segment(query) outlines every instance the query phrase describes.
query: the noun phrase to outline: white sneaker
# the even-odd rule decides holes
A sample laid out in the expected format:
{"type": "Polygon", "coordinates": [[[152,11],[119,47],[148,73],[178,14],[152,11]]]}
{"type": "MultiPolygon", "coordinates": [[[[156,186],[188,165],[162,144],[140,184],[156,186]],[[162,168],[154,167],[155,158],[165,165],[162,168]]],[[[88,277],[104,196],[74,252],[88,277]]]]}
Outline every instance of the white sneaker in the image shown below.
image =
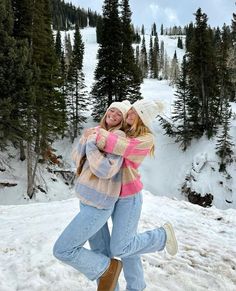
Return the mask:
{"type": "Polygon", "coordinates": [[[173,227],[171,223],[168,222],[164,224],[163,227],[165,229],[166,233],[166,245],[165,247],[168,253],[173,256],[176,255],[176,254],[178,250],[178,244],[176,239],[175,234],[173,227]]]}

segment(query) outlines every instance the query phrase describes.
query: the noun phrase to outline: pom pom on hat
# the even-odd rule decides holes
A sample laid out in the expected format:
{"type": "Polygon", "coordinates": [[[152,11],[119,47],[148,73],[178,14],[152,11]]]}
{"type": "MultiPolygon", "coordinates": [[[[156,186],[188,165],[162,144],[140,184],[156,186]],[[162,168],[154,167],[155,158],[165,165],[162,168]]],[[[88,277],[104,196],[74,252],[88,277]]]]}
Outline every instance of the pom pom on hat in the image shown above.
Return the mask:
{"type": "Polygon", "coordinates": [[[156,117],[162,113],[163,113],[165,107],[163,102],[159,100],[149,100],[141,99],[143,100],[139,100],[132,104],[133,109],[134,108],[144,124],[145,125],[149,128],[151,128],[152,123],[156,117]]]}
{"type": "Polygon", "coordinates": [[[127,100],[125,100],[121,102],[115,102],[111,103],[109,107],[108,106],[107,111],[112,108],[115,108],[121,111],[123,115],[123,117],[124,119],[127,113],[131,107],[131,103],[127,100]]]}

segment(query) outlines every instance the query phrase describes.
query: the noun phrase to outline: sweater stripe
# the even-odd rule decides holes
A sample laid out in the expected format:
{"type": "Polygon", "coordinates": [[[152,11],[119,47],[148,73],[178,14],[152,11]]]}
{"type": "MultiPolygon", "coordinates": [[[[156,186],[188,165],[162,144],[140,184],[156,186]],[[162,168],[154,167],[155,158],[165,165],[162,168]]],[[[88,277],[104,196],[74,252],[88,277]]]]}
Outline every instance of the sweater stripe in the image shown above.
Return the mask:
{"type": "Polygon", "coordinates": [[[136,179],[131,182],[126,184],[122,184],[121,192],[120,196],[122,197],[131,195],[136,193],[142,190],[143,186],[142,181],[141,183],[140,179],[136,179]]]}
{"type": "Polygon", "coordinates": [[[118,136],[113,134],[109,134],[110,140],[109,138],[109,143],[107,143],[105,149],[103,150],[109,153],[112,153],[115,146],[118,140],[118,136]]]}

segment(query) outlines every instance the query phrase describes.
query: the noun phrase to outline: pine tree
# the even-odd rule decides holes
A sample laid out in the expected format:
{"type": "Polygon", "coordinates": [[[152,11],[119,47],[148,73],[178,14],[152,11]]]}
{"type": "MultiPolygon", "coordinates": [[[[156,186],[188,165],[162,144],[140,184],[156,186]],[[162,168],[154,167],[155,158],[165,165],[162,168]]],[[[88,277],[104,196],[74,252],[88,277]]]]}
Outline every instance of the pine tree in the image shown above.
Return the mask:
{"type": "Polygon", "coordinates": [[[144,37],[145,33],[145,30],[144,25],[142,25],[141,29],[141,33],[144,37]]]}
{"type": "Polygon", "coordinates": [[[233,13],[232,25],[231,26],[232,42],[231,47],[229,53],[229,57],[228,61],[230,73],[231,85],[232,83],[231,95],[230,100],[232,101],[236,101],[236,13],[233,13]]]}
{"type": "Polygon", "coordinates": [[[152,34],[150,35],[149,48],[149,63],[148,61],[149,65],[149,74],[150,78],[153,78],[153,68],[154,62],[153,49],[152,34]]]}
{"type": "Polygon", "coordinates": [[[157,33],[155,21],[152,26],[151,36],[152,35],[153,36],[157,36],[157,33]]]}
{"type": "Polygon", "coordinates": [[[118,8],[118,0],[105,0],[103,8],[103,24],[101,41],[100,46],[98,52],[98,63],[95,72],[95,83],[92,89],[91,93],[95,101],[96,107],[94,107],[93,114],[94,120],[99,121],[101,117],[104,113],[106,108],[114,101],[119,99],[121,71],[122,44],[121,25],[121,21],[119,17],[118,8]]]}
{"type": "Polygon", "coordinates": [[[64,39],[65,47],[65,64],[66,68],[68,67],[71,61],[72,57],[72,46],[70,38],[70,34],[66,34],[65,32],[65,41],[64,39]]]}
{"type": "Polygon", "coordinates": [[[139,45],[136,45],[135,52],[135,61],[137,66],[139,66],[140,54],[139,45]]]}
{"type": "Polygon", "coordinates": [[[121,70],[121,74],[119,79],[120,85],[118,96],[118,100],[121,101],[127,99],[132,103],[141,98],[140,89],[141,80],[142,82],[141,72],[135,61],[134,52],[132,45],[133,36],[133,32],[131,28],[131,12],[129,4],[129,0],[123,0],[121,4],[121,10],[122,44],[121,70]]]}
{"type": "Polygon", "coordinates": [[[176,84],[176,89],[177,87],[175,94],[174,94],[177,98],[174,103],[174,108],[172,120],[176,123],[176,127],[177,131],[175,132],[177,136],[176,141],[176,142],[180,142],[180,147],[185,151],[190,143],[192,137],[189,128],[188,111],[187,100],[191,98],[191,93],[189,88],[188,79],[187,67],[186,56],[185,57],[184,55],[183,60],[181,67],[181,72],[178,80],[176,84]]]}
{"type": "Polygon", "coordinates": [[[170,71],[170,84],[172,85],[176,84],[177,80],[179,76],[179,68],[177,56],[176,51],[175,52],[173,58],[171,62],[170,71]]]}
{"type": "Polygon", "coordinates": [[[153,47],[153,76],[156,80],[158,78],[159,72],[159,49],[158,36],[157,34],[154,38],[153,47]]]}
{"type": "Polygon", "coordinates": [[[145,37],[143,35],[142,40],[142,41],[140,53],[140,67],[142,74],[143,77],[147,77],[148,71],[148,65],[147,54],[145,41],[145,37]]]}
{"type": "Polygon", "coordinates": [[[36,116],[37,122],[37,130],[36,151],[43,151],[47,148],[53,137],[57,137],[57,134],[62,133],[65,127],[65,116],[63,116],[62,111],[65,105],[63,97],[59,90],[57,89],[60,83],[58,62],[56,57],[52,31],[51,28],[51,20],[49,0],[39,0],[34,3],[34,10],[32,26],[32,62],[37,66],[39,73],[39,78],[36,89],[36,100],[37,112],[36,116]]]}
{"type": "Polygon", "coordinates": [[[214,39],[215,48],[216,64],[218,80],[219,92],[219,96],[214,100],[216,105],[215,108],[215,112],[213,112],[214,116],[213,118],[217,121],[214,123],[221,123],[222,113],[222,109],[223,103],[225,99],[229,99],[231,91],[230,72],[228,65],[229,54],[231,42],[230,31],[229,27],[225,25],[224,25],[221,32],[219,28],[216,29],[214,39]],[[215,102],[218,101],[217,103],[215,102]]]}
{"type": "Polygon", "coordinates": [[[62,50],[61,38],[61,34],[59,30],[58,29],[56,36],[55,49],[56,55],[59,61],[61,60],[62,50]]]}
{"type": "Polygon", "coordinates": [[[178,37],[177,46],[178,48],[183,49],[183,45],[182,38],[180,37],[178,37]]]}
{"type": "Polygon", "coordinates": [[[192,109],[194,116],[192,127],[196,129],[196,135],[205,131],[209,137],[213,135],[215,124],[212,112],[215,112],[216,101],[215,101],[218,94],[216,67],[214,50],[213,43],[213,37],[212,30],[207,25],[207,15],[199,8],[196,13],[196,22],[192,37],[191,42],[188,46],[188,65],[192,94],[198,101],[198,106],[192,109]]]}
{"type": "Polygon", "coordinates": [[[96,35],[97,43],[100,44],[101,44],[102,32],[103,22],[102,17],[100,17],[97,19],[96,30],[96,35]]]}
{"type": "Polygon", "coordinates": [[[164,57],[164,63],[163,74],[163,78],[166,80],[168,80],[170,76],[170,67],[168,55],[166,50],[165,52],[164,57]]]}
{"type": "Polygon", "coordinates": [[[160,60],[160,70],[162,71],[162,75],[163,75],[164,63],[165,52],[164,47],[164,42],[162,39],[160,47],[160,58],[159,56],[160,60]]]}
{"type": "Polygon", "coordinates": [[[84,114],[88,104],[88,95],[85,89],[86,88],[84,79],[84,75],[82,69],[83,65],[84,45],[80,32],[78,24],[76,24],[75,28],[74,41],[74,45],[73,49],[71,62],[69,67],[68,74],[66,89],[67,101],[67,116],[68,120],[69,132],[72,143],[75,138],[79,135],[82,128],[82,123],[85,122],[86,118],[84,114]]]}
{"type": "MultiPolygon", "coordinates": [[[[29,67],[29,60],[30,58],[28,41],[20,38],[14,34],[14,24],[15,24],[12,10],[11,1],[6,0],[6,1],[1,2],[0,17],[0,84],[1,88],[0,105],[0,130],[1,140],[0,144],[10,139],[15,145],[22,144],[22,140],[26,137],[27,127],[24,120],[27,120],[27,101],[29,90],[32,84],[31,71],[29,67]]],[[[24,159],[24,155],[22,154],[20,159],[24,159]]]]}
{"type": "Polygon", "coordinates": [[[222,131],[218,136],[216,147],[216,153],[219,155],[220,159],[220,166],[219,171],[225,171],[226,169],[226,165],[232,162],[232,158],[233,152],[232,148],[235,146],[232,141],[232,138],[229,133],[230,127],[230,120],[232,112],[231,111],[230,106],[227,99],[224,100],[223,109],[223,116],[222,127],[222,131]]]}
{"type": "Polygon", "coordinates": [[[194,30],[194,26],[192,22],[186,27],[186,33],[185,46],[187,51],[189,51],[189,47],[191,42],[192,42],[194,30]]]}
{"type": "Polygon", "coordinates": [[[163,23],[162,25],[161,23],[161,28],[160,35],[163,35],[164,33],[163,23]]]}

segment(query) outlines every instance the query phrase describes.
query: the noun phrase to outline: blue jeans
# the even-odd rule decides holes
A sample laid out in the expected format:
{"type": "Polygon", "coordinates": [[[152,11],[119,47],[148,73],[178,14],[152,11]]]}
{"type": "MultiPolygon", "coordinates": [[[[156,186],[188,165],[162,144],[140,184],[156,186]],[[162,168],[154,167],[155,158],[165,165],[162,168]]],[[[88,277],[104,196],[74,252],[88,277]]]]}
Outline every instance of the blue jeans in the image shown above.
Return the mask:
{"type": "MultiPolygon", "coordinates": [[[[141,254],[154,252],[163,250],[166,242],[166,235],[165,231],[162,227],[140,233],[137,233],[137,229],[142,207],[142,193],[138,193],[134,195],[119,199],[116,203],[112,215],[113,225],[111,237],[110,236],[107,224],[104,225],[89,241],[91,248],[97,252],[100,252],[110,257],[116,256],[122,258],[124,276],[127,282],[126,291],[140,291],[145,289],[146,285],[144,279],[142,264],[140,256],[141,254]]],[[[120,287],[116,286],[116,291],[118,291],[120,287]]]]}
{"type": "Polygon", "coordinates": [[[111,215],[114,208],[108,209],[99,209],[80,203],[80,211],[69,224],[65,229],[57,240],[55,244],[53,249],[53,253],[56,258],[69,265],[70,265],[85,275],[88,279],[93,280],[98,279],[105,271],[108,267],[110,263],[110,258],[106,255],[99,252],[90,250],[83,247],[86,242],[100,229],[101,229],[111,215]]]}

